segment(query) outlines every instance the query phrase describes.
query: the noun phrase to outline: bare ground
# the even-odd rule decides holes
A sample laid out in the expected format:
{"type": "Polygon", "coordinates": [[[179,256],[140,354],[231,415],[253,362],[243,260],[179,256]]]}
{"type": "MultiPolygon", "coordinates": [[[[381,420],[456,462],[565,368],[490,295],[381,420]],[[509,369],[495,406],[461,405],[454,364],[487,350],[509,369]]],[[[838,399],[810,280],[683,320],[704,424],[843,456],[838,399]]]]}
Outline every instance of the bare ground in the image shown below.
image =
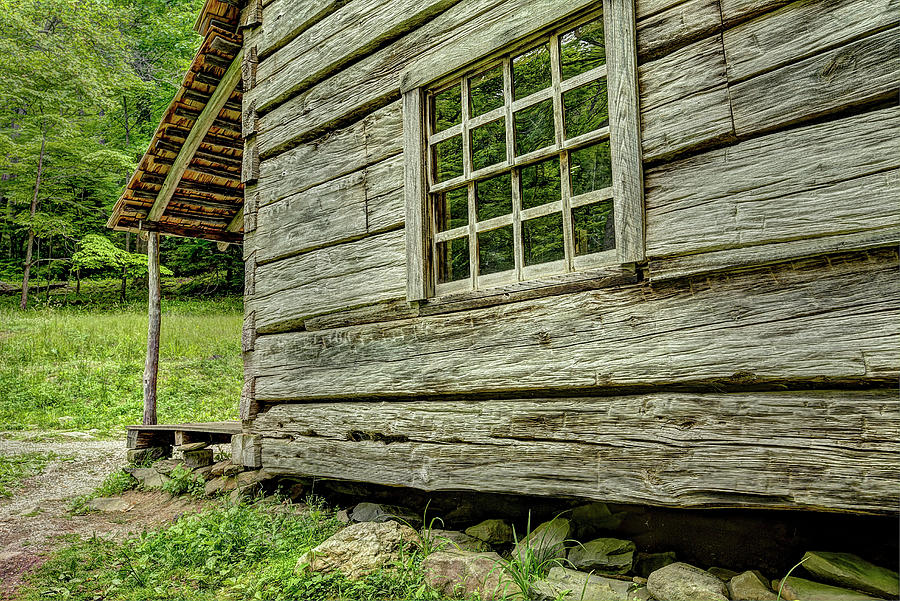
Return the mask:
{"type": "Polygon", "coordinates": [[[0,599],[11,599],[26,573],[43,563],[48,552],[61,542],[59,538],[73,534],[88,537],[95,535],[116,538],[168,521],[197,508],[196,504],[185,498],[171,499],[167,493],[130,491],[121,496],[130,504],[126,511],[111,513],[94,513],[78,516],[66,511],[72,498],[92,492],[108,474],[121,467],[125,460],[124,440],[98,440],[85,433],[72,433],[68,435],[34,435],[25,440],[18,440],[0,432],[0,455],[11,455],[29,452],[55,452],[61,459],[49,463],[43,472],[24,481],[22,486],[9,498],[0,498],[0,599]]]}

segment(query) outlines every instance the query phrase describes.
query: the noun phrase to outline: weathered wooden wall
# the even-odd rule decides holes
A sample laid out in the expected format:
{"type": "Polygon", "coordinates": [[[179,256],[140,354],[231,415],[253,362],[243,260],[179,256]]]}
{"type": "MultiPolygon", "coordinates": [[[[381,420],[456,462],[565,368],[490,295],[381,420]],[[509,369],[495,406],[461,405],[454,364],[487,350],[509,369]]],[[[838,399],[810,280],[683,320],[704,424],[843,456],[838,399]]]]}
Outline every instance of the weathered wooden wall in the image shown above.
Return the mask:
{"type": "Polygon", "coordinates": [[[900,0],[636,0],[648,261],[634,270],[591,271],[579,282],[547,282],[541,290],[504,289],[410,305],[406,301],[400,87],[438,63],[451,69],[475,58],[486,43],[503,45],[598,3],[594,0],[271,0],[245,9],[244,134],[248,161],[245,212],[246,305],[244,418],[259,415],[251,427],[263,436],[263,459],[268,467],[329,477],[370,480],[426,488],[484,489],[675,505],[755,505],[885,511],[897,506],[899,407],[885,390],[900,374],[900,291],[895,250],[900,237],[900,0]],[[570,397],[539,403],[517,399],[548,395],[570,397]],[[387,435],[357,441],[353,431],[387,435]]]}

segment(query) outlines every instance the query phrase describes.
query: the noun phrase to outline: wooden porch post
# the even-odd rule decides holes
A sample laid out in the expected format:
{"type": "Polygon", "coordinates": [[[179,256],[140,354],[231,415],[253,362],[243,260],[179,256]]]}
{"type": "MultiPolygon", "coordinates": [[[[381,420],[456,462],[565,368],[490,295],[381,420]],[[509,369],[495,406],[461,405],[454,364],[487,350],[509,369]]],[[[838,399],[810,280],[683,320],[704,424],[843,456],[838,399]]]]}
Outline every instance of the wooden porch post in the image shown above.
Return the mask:
{"type": "Polygon", "coordinates": [[[159,232],[149,232],[148,243],[148,336],[145,369],[143,379],[143,425],[155,425],[157,421],[156,403],[157,399],[157,380],[160,342],[161,300],[159,257],[159,232]]]}

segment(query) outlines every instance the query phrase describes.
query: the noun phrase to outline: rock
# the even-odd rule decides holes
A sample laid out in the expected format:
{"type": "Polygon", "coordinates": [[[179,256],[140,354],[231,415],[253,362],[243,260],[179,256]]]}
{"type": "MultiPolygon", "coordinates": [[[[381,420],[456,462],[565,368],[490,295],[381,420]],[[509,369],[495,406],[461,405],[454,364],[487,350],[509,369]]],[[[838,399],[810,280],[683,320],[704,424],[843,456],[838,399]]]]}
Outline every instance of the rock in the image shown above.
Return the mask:
{"type": "Polygon", "coordinates": [[[210,474],[212,470],[213,466],[212,465],[206,466],[194,469],[193,472],[195,475],[205,480],[210,478],[210,474]]]}
{"type": "Polygon", "coordinates": [[[568,558],[575,568],[587,571],[592,571],[602,574],[625,574],[631,570],[636,547],[634,543],[626,540],[611,538],[598,538],[582,545],[577,545],[569,550],[568,558]]]}
{"type": "Polygon", "coordinates": [[[349,514],[349,512],[346,508],[337,512],[335,517],[340,523],[345,524],[350,524],[351,520],[349,514]]]}
{"type": "Polygon", "coordinates": [[[162,458],[170,456],[170,448],[158,447],[148,447],[137,449],[128,449],[126,453],[126,458],[129,463],[145,465],[162,458]]]}
{"type": "Polygon", "coordinates": [[[158,473],[169,476],[179,465],[183,465],[181,461],[174,459],[165,459],[157,462],[153,464],[152,468],[156,470],[158,473]]]}
{"type": "Polygon", "coordinates": [[[710,567],[706,571],[716,576],[722,580],[726,582],[730,581],[733,577],[738,575],[739,572],[725,568],[719,567],[710,567]]]}
{"type": "Polygon", "coordinates": [[[129,509],[133,506],[120,497],[97,497],[87,502],[86,507],[90,509],[102,512],[122,512],[129,509]]]}
{"type": "Polygon", "coordinates": [[[235,476],[245,470],[244,466],[235,464],[233,463],[228,464],[223,470],[223,476],[235,476]]]}
{"type": "Polygon", "coordinates": [[[553,601],[560,599],[567,601],[578,601],[582,599],[586,601],[627,601],[629,597],[629,591],[633,586],[632,582],[603,577],[557,566],[552,568],[544,580],[538,586],[532,585],[529,598],[538,601],[553,601]]]}
{"type": "Polygon", "coordinates": [[[476,594],[482,599],[499,599],[518,590],[502,569],[504,562],[498,554],[493,552],[482,553],[454,550],[432,552],[422,564],[426,582],[446,596],[452,598],[459,597],[470,598],[476,594]]]}
{"type": "MultiPolygon", "coordinates": [[[[784,586],[781,592],[781,597],[787,601],[869,601],[877,598],[863,593],[791,576],[785,580],[784,586]]],[[[772,584],[773,589],[778,591],[782,581],[775,580],[772,584]]]]}
{"type": "Polygon", "coordinates": [[[188,443],[175,447],[175,451],[187,452],[205,449],[209,446],[210,442],[204,442],[200,442],[188,443]]]}
{"type": "Polygon", "coordinates": [[[513,534],[511,526],[506,521],[499,519],[488,519],[480,523],[465,530],[465,534],[482,541],[491,545],[501,545],[513,542],[513,534]]]}
{"type": "Polygon", "coordinates": [[[396,521],[416,528],[421,526],[422,518],[406,508],[398,506],[364,502],[355,506],[350,516],[353,522],[377,522],[396,521]]]}
{"type": "Polygon", "coordinates": [[[746,571],[731,578],[728,584],[729,592],[732,600],[737,601],[776,601],[777,596],[769,587],[766,580],[760,573],[753,571],[746,571]]]}
{"type": "Polygon", "coordinates": [[[210,466],[209,477],[216,477],[223,476],[225,472],[226,468],[232,465],[230,459],[227,459],[216,463],[210,466]]]}
{"type": "MultiPolygon", "coordinates": [[[[308,489],[304,483],[300,482],[295,482],[290,484],[285,493],[291,500],[296,502],[303,500],[308,489]]],[[[349,515],[348,517],[348,521],[343,523],[349,523],[349,515]]]]}
{"type": "Polygon", "coordinates": [[[646,586],[639,586],[636,588],[630,589],[628,593],[627,600],[630,601],[655,601],[654,597],[651,594],[646,586]]]}
{"type": "Polygon", "coordinates": [[[213,451],[210,449],[203,448],[205,449],[186,451],[183,454],[185,467],[192,469],[213,464],[213,451]]]}
{"type": "Polygon", "coordinates": [[[565,557],[565,543],[569,538],[571,530],[571,521],[563,518],[557,518],[541,524],[517,544],[513,551],[513,557],[523,557],[526,549],[530,548],[538,559],[539,562],[552,557],[565,557]]]}
{"type": "Polygon", "coordinates": [[[479,552],[491,551],[490,545],[478,539],[459,531],[435,529],[432,529],[424,533],[427,537],[434,550],[459,550],[479,552]]]}
{"type": "Polygon", "coordinates": [[[571,511],[571,518],[574,524],[579,539],[584,540],[595,537],[598,533],[615,529],[622,523],[624,513],[613,514],[605,503],[596,502],[576,507],[571,511]]]}
{"type": "Polygon", "coordinates": [[[875,565],[853,554],[833,552],[807,552],[804,556],[803,568],[819,580],[846,587],[893,599],[900,599],[900,586],[898,586],[898,573],[875,565]]]}
{"type": "Polygon", "coordinates": [[[221,476],[211,480],[204,485],[204,493],[208,496],[213,496],[235,490],[237,485],[236,478],[221,476]]]}
{"type": "Polygon", "coordinates": [[[717,577],[701,569],[682,562],[675,562],[653,572],[649,575],[647,587],[652,595],[660,601],[728,601],[728,592],[725,583],[717,577]]]}
{"type": "Polygon", "coordinates": [[[298,561],[296,571],[307,570],[318,572],[332,572],[339,571],[349,578],[355,579],[374,572],[387,564],[399,559],[401,550],[418,542],[418,535],[411,527],[391,521],[385,522],[365,522],[353,524],[343,529],[318,546],[304,554],[298,561]]]}
{"type": "Polygon", "coordinates": [[[242,498],[251,498],[263,489],[263,483],[271,479],[271,474],[265,470],[253,470],[239,473],[235,478],[235,488],[230,497],[231,502],[235,502],[242,498]]]}
{"type": "Polygon", "coordinates": [[[635,576],[633,577],[632,578],[632,582],[636,583],[636,584],[644,586],[647,582],[647,578],[639,576],[635,576]]]}
{"type": "Polygon", "coordinates": [[[653,572],[661,568],[676,562],[676,554],[673,552],[649,553],[642,553],[640,552],[636,554],[634,565],[634,573],[642,577],[646,578],[653,572]]]}
{"type": "Polygon", "coordinates": [[[141,487],[145,489],[161,489],[165,483],[170,480],[167,476],[159,473],[153,467],[148,468],[124,468],[125,471],[129,473],[137,479],[141,487]]]}

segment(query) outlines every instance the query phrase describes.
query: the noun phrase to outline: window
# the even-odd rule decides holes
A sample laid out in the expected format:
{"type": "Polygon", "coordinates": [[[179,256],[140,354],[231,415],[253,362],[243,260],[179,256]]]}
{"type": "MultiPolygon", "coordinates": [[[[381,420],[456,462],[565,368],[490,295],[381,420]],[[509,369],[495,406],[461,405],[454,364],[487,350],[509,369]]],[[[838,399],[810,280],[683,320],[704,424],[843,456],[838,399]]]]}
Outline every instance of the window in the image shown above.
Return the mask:
{"type": "Polygon", "coordinates": [[[493,56],[468,69],[404,94],[405,128],[421,131],[405,132],[407,159],[407,224],[411,300],[540,279],[643,259],[643,229],[639,143],[634,75],[623,77],[623,71],[634,70],[634,41],[625,69],[606,55],[611,45],[604,34],[604,17],[596,13],[572,21],[493,56]],[[630,83],[635,103],[627,119],[610,107],[610,90],[619,88],[630,83]],[[635,225],[640,227],[639,250],[635,244],[635,225]],[[636,201],[633,182],[635,164],[638,178],[636,201]],[[635,157],[621,156],[629,144],[635,157]]]}

